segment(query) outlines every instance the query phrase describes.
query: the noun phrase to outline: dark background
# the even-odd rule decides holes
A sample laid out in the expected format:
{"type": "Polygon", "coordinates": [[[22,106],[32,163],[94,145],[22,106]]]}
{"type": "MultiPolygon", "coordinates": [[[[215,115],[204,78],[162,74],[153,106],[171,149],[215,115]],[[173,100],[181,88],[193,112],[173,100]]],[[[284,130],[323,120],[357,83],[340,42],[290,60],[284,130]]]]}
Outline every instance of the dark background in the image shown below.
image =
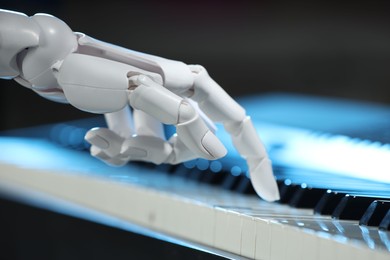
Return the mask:
{"type": "MultiPolygon", "coordinates": [[[[237,96],[274,91],[283,91],[349,98],[390,104],[390,75],[389,71],[390,51],[390,9],[385,1],[359,1],[352,3],[329,3],[325,2],[305,3],[294,1],[277,2],[273,1],[258,1],[254,2],[238,1],[177,1],[173,2],[155,1],[86,1],[36,0],[22,1],[0,1],[0,8],[16,10],[31,15],[40,12],[50,13],[65,21],[73,30],[83,32],[95,38],[132,49],[190,63],[202,64],[207,68],[211,76],[232,95],[237,96]]],[[[10,80],[0,80],[0,130],[91,116],[68,105],[57,104],[46,100],[10,80]]]]}
{"type": "MultiPolygon", "coordinates": [[[[49,13],[63,20],[75,31],[83,32],[95,38],[132,49],[190,63],[197,63],[205,66],[213,78],[232,95],[236,97],[250,94],[277,91],[321,95],[390,104],[390,9],[385,1],[357,1],[353,3],[329,2],[304,3],[296,1],[234,1],[160,1],[121,1],[11,0],[0,0],[0,8],[13,10],[32,15],[39,12],[49,13]]],[[[106,259],[112,257],[119,259],[148,254],[154,254],[167,259],[186,259],[188,252],[178,248],[166,247],[156,241],[119,230],[64,216],[13,203],[0,199],[0,241],[3,246],[1,258],[8,259],[106,259]]],[[[0,80],[0,130],[23,127],[92,116],[69,106],[48,101],[10,80],[0,80]]],[[[203,258],[190,252],[196,260],[203,258]]]]}

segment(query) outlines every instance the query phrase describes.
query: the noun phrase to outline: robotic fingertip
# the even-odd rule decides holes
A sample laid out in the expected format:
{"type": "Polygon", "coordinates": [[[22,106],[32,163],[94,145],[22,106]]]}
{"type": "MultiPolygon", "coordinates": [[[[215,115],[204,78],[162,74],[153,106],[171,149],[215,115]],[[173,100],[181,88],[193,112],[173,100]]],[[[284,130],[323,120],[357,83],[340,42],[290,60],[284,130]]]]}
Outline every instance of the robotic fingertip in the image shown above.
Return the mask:
{"type": "Polygon", "coordinates": [[[270,202],[276,201],[280,199],[279,189],[278,188],[277,183],[273,174],[271,162],[267,157],[261,161],[257,167],[250,171],[250,176],[252,184],[257,194],[263,199],[270,202]]]}
{"type": "Polygon", "coordinates": [[[89,131],[85,136],[85,140],[92,145],[94,145],[102,149],[107,149],[109,146],[109,142],[105,139],[97,134],[96,131],[89,131]]]}
{"type": "Polygon", "coordinates": [[[204,148],[209,154],[213,160],[218,159],[223,157],[227,154],[227,150],[220,140],[210,131],[208,131],[204,136],[201,141],[204,148]]]}

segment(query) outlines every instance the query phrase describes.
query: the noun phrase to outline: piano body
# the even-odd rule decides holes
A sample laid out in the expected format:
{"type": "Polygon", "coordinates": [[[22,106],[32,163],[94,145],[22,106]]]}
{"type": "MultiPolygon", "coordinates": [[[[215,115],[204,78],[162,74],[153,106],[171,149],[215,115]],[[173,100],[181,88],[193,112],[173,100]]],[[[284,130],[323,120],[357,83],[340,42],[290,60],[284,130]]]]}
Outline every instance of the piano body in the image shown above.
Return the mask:
{"type": "Polygon", "coordinates": [[[218,161],[194,160],[176,166],[164,165],[157,166],[144,163],[132,163],[120,168],[110,167],[90,156],[83,138],[85,131],[91,127],[104,124],[101,117],[4,132],[0,138],[0,195],[22,202],[124,229],[130,226],[137,232],[156,236],[232,259],[364,259],[381,260],[390,259],[390,107],[339,100],[276,93],[261,96],[244,98],[239,101],[251,115],[272,159],[281,194],[281,200],[277,203],[267,203],[256,196],[247,177],[244,161],[235,153],[223,131],[218,134],[230,150],[228,156],[218,161]]]}

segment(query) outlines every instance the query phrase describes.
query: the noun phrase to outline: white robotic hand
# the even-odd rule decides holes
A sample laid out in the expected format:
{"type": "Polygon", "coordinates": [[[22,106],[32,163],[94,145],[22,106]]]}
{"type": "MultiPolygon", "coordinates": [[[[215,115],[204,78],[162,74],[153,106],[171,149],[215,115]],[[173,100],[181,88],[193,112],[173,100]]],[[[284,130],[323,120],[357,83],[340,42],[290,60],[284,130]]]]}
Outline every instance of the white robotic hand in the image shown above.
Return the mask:
{"type": "Polygon", "coordinates": [[[122,165],[132,160],[148,161],[156,164],[165,163],[174,164],[199,157],[212,160],[223,157],[226,153],[226,149],[212,131],[213,121],[222,123],[231,136],[234,145],[247,162],[253,186],[259,196],[268,201],[279,200],[279,194],[270,161],[251,121],[243,109],[211,78],[203,67],[198,65],[187,65],[181,62],[133,51],[99,41],[80,33],[74,33],[64,22],[50,15],[40,14],[29,17],[23,14],[0,9],[0,78],[13,79],[44,97],[54,101],[68,103],[84,111],[104,114],[109,128],[96,128],[89,131],[85,139],[90,142],[92,155],[112,165],[122,165]],[[176,126],[177,133],[166,141],[161,123],[176,126]],[[129,105],[134,109],[131,117],[129,105]]]}

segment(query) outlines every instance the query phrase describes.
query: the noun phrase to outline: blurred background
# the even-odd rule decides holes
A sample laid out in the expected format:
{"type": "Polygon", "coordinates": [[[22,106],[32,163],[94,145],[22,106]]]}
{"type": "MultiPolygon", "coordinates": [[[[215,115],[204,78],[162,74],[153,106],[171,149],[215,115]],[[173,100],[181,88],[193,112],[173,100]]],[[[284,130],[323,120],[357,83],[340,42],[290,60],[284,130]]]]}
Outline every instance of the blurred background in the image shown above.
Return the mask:
{"type": "MultiPolygon", "coordinates": [[[[306,3],[295,1],[208,1],[204,0],[190,1],[148,1],[0,0],[0,8],[22,12],[30,16],[36,13],[49,13],[63,20],[75,31],[82,32],[94,38],[131,49],[193,64],[200,64],[206,67],[209,73],[228,93],[237,98],[249,95],[273,92],[284,92],[359,100],[390,105],[390,5],[385,1],[364,1],[344,2],[313,1],[306,3]]],[[[60,215],[56,216],[38,209],[31,209],[0,199],[0,242],[3,246],[0,259],[90,259],[108,259],[115,255],[115,259],[144,258],[145,254],[154,254],[153,258],[164,259],[209,259],[202,256],[176,248],[153,239],[145,238],[115,229],[60,215]]],[[[0,131],[5,130],[95,116],[70,106],[49,101],[11,80],[0,80],[0,131]]]]}
{"type": "MultiPolygon", "coordinates": [[[[30,16],[39,12],[52,14],[63,20],[75,31],[83,32],[92,37],[131,49],[193,64],[202,64],[207,68],[211,76],[234,97],[260,93],[280,91],[345,98],[390,104],[390,9],[386,1],[359,1],[352,3],[330,3],[326,2],[304,3],[293,1],[258,1],[254,2],[238,1],[170,1],[76,1],[54,0],[5,1],[0,0],[0,8],[23,12],[30,16]]],[[[78,110],[68,105],[57,104],[42,98],[10,80],[0,80],[0,130],[88,117],[93,115],[78,110]]]]}

